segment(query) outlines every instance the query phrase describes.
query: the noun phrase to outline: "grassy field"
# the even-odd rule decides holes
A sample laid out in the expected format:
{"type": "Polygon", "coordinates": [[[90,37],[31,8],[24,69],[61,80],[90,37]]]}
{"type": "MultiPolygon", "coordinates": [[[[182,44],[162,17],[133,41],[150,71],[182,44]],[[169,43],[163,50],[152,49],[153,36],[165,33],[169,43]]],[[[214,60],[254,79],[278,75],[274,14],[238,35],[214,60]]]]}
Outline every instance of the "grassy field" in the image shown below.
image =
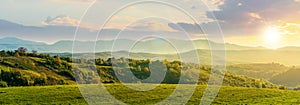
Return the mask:
{"type": "MultiPolygon", "coordinates": [[[[83,104],[87,104],[76,85],[67,85],[65,86],[55,86],[33,87],[20,87],[0,88],[0,104],[76,104],[74,105],[83,104]]],[[[219,93],[213,103],[214,104],[262,104],[285,104],[289,105],[294,104],[300,104],[300,91],[285,90],[267,89],[246,88],[228,87],[222,87],[219,93]]],[[[130,104],[154,104],[163,100],[171,94],[176,87],[176,85],[160,85],[156,88],[150,91],[135,91],[122,85],[107,84],[105,86],[114,97],[119,100],[125,103],[130,104]]],[[[199,104],[201,100],[201,97],[206,86],[198,86],[188,104],[199,104]]],[[[90,85],[87,87],[94,87],[98,85],[90,85]]],[[[91,92],[91,94],[97,94],[92,92],[91,92]]],[[[187,88],[188,91],[188,85],[187,88]]]]}

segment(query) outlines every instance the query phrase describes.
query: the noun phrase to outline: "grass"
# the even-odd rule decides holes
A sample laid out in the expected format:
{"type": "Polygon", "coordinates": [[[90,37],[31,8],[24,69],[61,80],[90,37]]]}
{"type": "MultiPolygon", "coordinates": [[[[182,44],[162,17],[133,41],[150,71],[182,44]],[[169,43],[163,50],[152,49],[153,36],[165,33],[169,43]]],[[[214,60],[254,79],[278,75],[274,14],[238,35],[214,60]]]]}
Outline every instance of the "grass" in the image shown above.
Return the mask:
{"type": "Polygon", "coordinates": [[[74,86],[50,86],[38,87],[40,86],[32,87],[14,87],[4,88],[0,89],[0,104],[15,104],[13,105],[20,104],[87,104],[80,93],[78,87],[73,85],[74,86]]]}
{"type": "MultiPolygon", "coordinates": [[[[68,85],[64,86],[55,86],[33,87],[18,87],[0,88],[0,104],[73,104],[78,105],[83,104],[87,104],[76,85],[68,85]]],[[[277,104],[285,104],[289,105],[294,104],[300,104],[300,91],[287,90],[265,89],[250,88],[228,87],[222,87],[219,93],[213,103],[214,104],[263,104],[277,104]]],[[[107,84],[104,85],[113,96],[117,99],[127,104],[154,104],[163,100],[169,96],[173,92],[177,85],[161,85],[149,91],[136,91],[129,88],[123,85],[117,84],[107,84]]],[[[190,100],[187,104],[199,104],[201,100],[201,97],[206,86],[197,86],[196,90],[190,100]]],[[[88,95],[96,97],[97,93],[91,90],[88,95]]],[[[93,88],[99,86],[97,85],[87,85],[84,87],[93,88]]],[[[190,86],[188,84],[183,90],[190,91],[190,86]]],[[[184,94],[176,96],[180,99],[185,99],[184,94]]],[[[85,98],[90,98],[89,96],[85,98]]],[[[101,102],[101,100],[98,101],[101,102]]]]}

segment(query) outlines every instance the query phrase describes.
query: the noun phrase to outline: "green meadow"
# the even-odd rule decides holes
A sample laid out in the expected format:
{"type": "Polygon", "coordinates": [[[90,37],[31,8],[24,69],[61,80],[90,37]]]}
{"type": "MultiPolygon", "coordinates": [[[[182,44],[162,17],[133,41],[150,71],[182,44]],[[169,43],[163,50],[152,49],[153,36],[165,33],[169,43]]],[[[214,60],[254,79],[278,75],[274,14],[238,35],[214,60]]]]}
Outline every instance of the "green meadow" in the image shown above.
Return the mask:
{"type": "MultiPolygon", "coordinates": [[[[0,88],[0,104],[70,104],[77,105],[81,104],[83,105],[87,104],[84,98],[81,94],[77,85],[61,85],[57,86],[45,86],[23,87],[16,87],[0,88]]],[[[265,104],[272,105],[285,104],[289,105],[294,104],[300,104],[300,91],[289,90],[267,89],[250,88],[236,87],[222,87],[219,92],[212,104],[246,104],[250,105],[255,104],[265,104]]],[[[177,86],[174,84],[166,84],[160,85],[156,88],[150,91],[146,92],[140,91],[136,91],[126,87],[120,84],[105,84],[106,89],[117,99],[122,102],[128,104],[154,104],[159,102],[163,100],[169,96],[177,86]]],[[[199,104],[204,91],[206,86],[202,85],[198,85],[193,95],[190,99],[187,104],[199,104]]],[[[95,87],[99,85],[87,85],[87,87],[95,87]]],[[[97,95],[97,93],[88,93],[92,95],[97,95]]],[[[188,85],[186,90],[189,91],[188,85]]]]}
{"type": "Polygon", "coordinates": [[[265,63],[237,64],[227,65],[227,72],[213,71],[211,65],[202,65],[169,60],[161,60],[118,58],[114,58],[80,59],[67,57],[53,56],[46,54],[40,54],[17,51],[0,51],[0,104],[9,104],[13,105],[20,104],[47,104],[77,105],[86,104],[106,104],[110,100],[119,100],[109,104],[118,104],[122,103],[129,104],[156,104],[161,102],[165,102],[169,104],[175,104],[184,99],[188,100],[186,104],[192,105],[201,103],[209,79],[217,79],[222,76],[223,83],[221,88],[216,96],[213,100],[212,104],[228,104],[232,105],[241,104],[266,104],[270,105],[285,104],[289,105],[300,104],[300,92],[292,89],[300,89],[300,86],[297,86],[299,78],[298,73],[300,69],[296,67],[292,67],[277,63],[265,63]],[[144,80],[151,76],[151,70],[163,71],[167,74],[159,73],[152,75],[157,76],[148,80],[147,84],[142,84],[134,78],[128,78],[120,81],[115,74],[124,75],[130,71],[137,78],[144,80]],[[99,87],[98,83],[104,83],[104,86],[109,93],[103,96],[113,96],[111,97],[99,97],[99,91],[103,92],[99,87]],[[120,83],[134,83],[136,84],[127,84],[137,89],[135,90],[120,83]],[[193,84],[198,84],[194,92],[193,90],[193,84]],[[178,85],[183,86],[182,90],[178,91],[178,85]],[[140,91],[145,87],[149,89],[146,91],[140,91]],[[161,83],[159,77],[163,77],[161,83]],[[174,95],[174,91],[180,92],[174,95]],[[183,83],[178,83],[180,79],[183,83]],[[211,75],[212,72],[217,75],[211,75]],[[155,87],[150,89],[147,87],[155,87]],[[199,78],[196,74],[199,73],[199,78]],[[175,97],[170,99],[170,96],[175,97]],[[182,76],[186,78],[179,78],[182,76]],[[288,85],[283,83],[289,83],[288,85]]]}

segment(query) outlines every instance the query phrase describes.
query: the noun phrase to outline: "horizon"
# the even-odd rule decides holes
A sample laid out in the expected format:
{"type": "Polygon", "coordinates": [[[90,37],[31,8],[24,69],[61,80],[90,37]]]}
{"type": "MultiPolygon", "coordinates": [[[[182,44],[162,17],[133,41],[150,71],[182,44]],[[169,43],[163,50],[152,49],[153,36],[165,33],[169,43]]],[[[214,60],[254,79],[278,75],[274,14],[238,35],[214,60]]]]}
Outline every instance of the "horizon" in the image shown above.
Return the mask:
{"type": "MultiPolygon", "coordinates": [[[[298,46],[290,45],[292,46],[284,46],[276,48],[270,48],[263,46],[253,46],[245,44],[241,44],[235,43],[226,42],[223,44],[227,45],[226,44],[236,45],[246,47],[261,48],[273,50],[276,50],[284,48],[297,47],[297,48],[300,47],[300,45],[298,46]]],[[[28,39],[24,39],[17,37],[3,37],[1,38],[0,39],[16,39],[21,40],[34,42],[41,43],[48,45],[53,45],[60,42],[69,41],[73,41],[75,40],[70,39],[71,40],[66,39],[55,41],[57,42],[49,43],[41,41],[37,41],[28,39]]],[[[90,40],[76,40],[75,41],[84,42],[94,42],[96,41],[90,40]]],[[[115,39],[98,39],[100,40],[95,40],[98,41],[112,41],[115,39]]],[[[204,39],[192,39],[192,41],[197,41],[199,40],[204,41],[208,41],[210,40],[204,39]]],[[[119,40],[125,40],[136,41],[133,39],[129,39],[123,38],[125,39],[116,39],[119,40]]],[[[179,40],[188,41],[190,40],[180,39],[170,39],[173,40],[179,40]]],[[[217,43],[219,42],[209,41],[215,43],[217,43]]],[[[152,40],[156,40],[154,39],[149,39],[152,40]]],[[[159,39],[161,38],[156,38],[159,39]]],[[[142,42],[145,40],[141,41],[142,42]]]]}
{"type": "MultiPolygon", "coordinates": [[[[175,4],[180,3],[181,8],[190,12],[190,15],[193,15],[197,22],[193,21],[177,10],[172,9],[171,7],[149,3],[144,5],[134,5],[129,7],[109,18],[109,22],[101,27],[97,22],[106,20],[102,18],[94,18],[86,19],[82,18],[89,6],[96,5],[101,5],[103,9],[119,5],[127,1],[118,2],[114,1],[102,1],[102,3],[112,3],[110,6],[98,4],[98,1],[88,0],[77,0],[73,1],[65,0],[61,1],[55,0],[44,0],[35,2],[45,7],[62,7],[53,9],[42,8],[35,10],[37,6],[27,2],[10,0],[4,0],[1,7],[0,13],[5,14],[10,11],[11,15],[1,16],[2,21],[0,24],[5,29],[0,29],[0,38],[7,37],[16,37],[27,40],[40,41],[45,43],[52,44],[61,40],[73,40],[77,25],[81,34],[85,34],[77,39],[84,40],[94,39],[98,29],[104,32],[101,35],[101,39],[111,39],[115,38],[117,33],[121,31],[121,36],[130,39],[137,40],[134,38],[150,35],[160,35],[182,39],[181,35],[185,34],[183,30],[188,33],[191,39],[203,39],[208,38],[212,40],[221,36],[212,25],[219,24],[224,36],[225,43],[229,43],[246,46],[261,46],[272,49],[281,48],[287,46],[300,46],[300,31],[299,33],[300,25],[299,21],[300,15],[299,8],[300,2],[297,0],[273,0],[261,1],[257,0],[247,1],[240,1],[220,0],[212,1],[206,0],[201,3],[194,1],[180,1],[176,0],[170,2],[175,4]],[[163,18],[153,17],[150,19],[146,18],[142,18],[145,11],[151,13],[151,11],[158,11],[157,13],[150,15],[157,15],[163,18]],[[163,11],[159,11],[164,9],[176,16],[169,16],[163,11]],[[29,5],[33,7],[27,8],[23,5],[29,5]],[[27,14],[34,14],[28,18],[27,14]],[[257,6],[257,9],[248,7],[254,7],[257,6]],[[211,12],[215,16],[210,16],[211,12]],[[283,6],[279,4],[287,4],[283,6]],[[280,7],[285,9],[277,8],[280,7]]],[[[106,14],[108,11],[100,9],[93,12],[106,14]]],[[[98,14],[93,14],[97,17],[102,17],[98,14]]]]}
{"type": "Polygon", "coordinates": [[[300,0],[2,0],[0,4],[0,95],[0,104],[65,104],[69,105],[102,104],[192,104],[202,104],[206,105],[213,104],[293,104],[300,105],[300,0]]]}

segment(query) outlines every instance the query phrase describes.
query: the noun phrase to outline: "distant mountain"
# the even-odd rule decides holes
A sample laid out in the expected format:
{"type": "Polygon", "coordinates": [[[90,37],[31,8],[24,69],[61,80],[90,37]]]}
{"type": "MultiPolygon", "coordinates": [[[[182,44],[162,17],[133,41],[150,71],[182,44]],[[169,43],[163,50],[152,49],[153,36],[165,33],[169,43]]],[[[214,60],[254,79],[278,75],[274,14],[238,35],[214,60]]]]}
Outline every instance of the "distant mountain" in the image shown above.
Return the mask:
{"type": "Polygon", "coordinates": [[[1,20],[0,18],[0,25],[1,29],[6,28],[6,29],[11,28],[24,27],[23,25],[18,24],[4,20],[1,20]]]}
{"type": "MultiPolygon", "coordinates": [[[[70,26],[29,26],[16,23],[5,20],[0,19],[0,36],[5,36],[10,38],[5,38],[1,40],[0,44],[0,50],[13,50],[19,47],[25,47],[31,50],[37,50],[40,52],[45,52],[49,53],[50,52],[55,53],[72,52],[73,45],[73,41],[64,40],[56,42],[56,43],[49,45],[42,43],[33,42],[9,37],[12,36],[19,36],[30,38],[38,39],[47,38],[47,40],[66,39],[72,39],[76,30],[76,27],[70,26]]],[[[167,54],[181,52],[179,53],[186,52],[197,49],[210,49],[210,46],[222,46],[222,44],[206,40],[193,40],[193,41],[174,39],[170,39],[170,43],[164,40],[157,38],[152,39],[135,42],[134,40],[123,39],[119,39],[115,41],[113,40],[103,40],[97,41],[97,44],[95,45],[95,42],[89,41],[76,41],[75,52],[94,52],[94,48],[89,47],[91,46],[95,46],[97,52],[111,51],[122,51],[122,50],[126,51],[141,52],[152,53],[167,54]],[[191,42],[194,42],[195,46],[192,46],[191,42]]],[[[258,49],[262,49],[262,48],[242,46],[237,45],[233,44],[226,44],[227,50],[241,50],[258,49]]],[[[97,34],[98,31],[92,31],[83,27],[80,28],[80,29],[84,35],[88,38],[92,37],[97,34]]],[[[111,36],[110,34],[117,34],[119,30],[109,29],[107,30],[103,30],[103,32],[111,36]]],[[[130,32],[130,36],[134,36],[133,34],[143,34],[138,32],[132,31],[134,32],[130,32]]],[[[84,36],[82,39],[84,40],[84,36]]]]}
{"type": "Polygon", "coordinates": [[[39,42],[29,41],[16,38],[11,37],[7,37],[7,38],[0,39],[0,50],[15,50],[20,47],[25,47],[30,50],[36,50],[41,51],[46,50],[43,48],[47,47],[47,44],[39,42]]]}
{"type": "MultiPolygon", "coordinates": [[[[231,64],[243,64],[262,63],[278,63],[289,66],[300,66],[300,59],[299,61],[300,55],[300,51],[285,51],[271,50],[268,49],[264,50],[228,50],[224,53],[226,53],[226,63],[230,65],[231,64]]],[[[173,60],[180,60],[180,55],[180,54],[156,54],[152,53],[132,52],[128,53],[127,51],[116,51],[118,52],[113,52],[114,57],[127,57],[137,59],[141,59],[154,58],[162,60],[164,59],[173,60]]],[[[189,51],[190,52],[181,53],[181,55],[185,57],[186,61],[193,63],[198,62],[196,57],[192,56],[194,52],[198,53],[198,57],[200,61],[201,64],[207,65],[211,65],[212,52],[210,50],[200,49],[199,50],[189,51]]],[[[111,57],[111,52],[96,52],[95,54],[93,53],[74,53],[74,56],[77,57],[91,58],[95,56],[97,58],[106,58],[111,57]]],[[[70,57],[73,55],[70,53],[51,53],[51,55],[58,55],[63,56],[70,57]]],[[[252,74],[249,76],[253,76],[252,74]]],[[[214,55],[217,56],[219,55],[214,55]]]]}
{"type": "MultiPolygon", "coordinates": [[[[16,37],[20,37],[24,38],[29,39],[40,41],[46,41],[44,40],[50,41],[52,42],[57,40],[58,39],[72,39],[77,28],[78,27],[73,26],[69,26],[51,25],[33,26],[20,24],[20,23],[8,21],[6,20],[0,19],[0,35],[2,38],[5,37],[12,37],[10,36],[16,37]]],[[[82,27],[80,28],[79,28],[84,34],[86,37],[90,37],[95,35],[99,31],[92,31],[89,29],[82,27]]]]}
{"type": "Polygon", "coordinates": [[[288,47],[283,47],[276,50],[278,50],[291,51],[295,51],[296,50],[300,51],[300,47],[294,46],[286,46],[288,47]]]}
{"type": "MultiPolygon", "coordinates": [[[[75,41],[75,42],[68,40],[62,40],[50,45],[44,43],[25,40],[20,39],[11,37],[6,38],[0,39],[0,50],[13,50],[19,47],[25,47],[31,50],[37,50],[41,52],[61,53],[66,52],[72,52],[73,44],[74,42],[74,52],[79,53],[94,52],[94,48],[95,48],[95,52],[118,51],[144,52],[146,53],[167,54],[181,53],[191,51],[197,49],[203,49],[207,50],[211,48],[211,46],[215,46],[219,47],[224,45],[206,40],[194,40],[192,41],[175,39],[171,39],[170,42],[160,39],[154,39],[135,42],[137,41],[127,39],[107,40],[98,40],[97,42],[89,41],[75,41]],[[90,47],[94,45],[95,47],[90,47]]],[[[266,48],[256,47],[241,46],[233,44],[229,44],[225,44],[227,50],[252,50],[264,49],[266,48]]],[[[220,50],[219,48],[214,50],[220,50]]]]}
{"type": "MultiPolygon", "coordinates": [[[[96,42],[90,41],[75,41],[74,53],[76,53],[79,55],[92,56],[91,52],[94,52],[94,47],[96,50],[96,57],[105,57],[110,56],[111,52],[118,52],[113,54],[123,55],[130,50],[130,56],[134,58],[141,58],[158,57],[162,59],[179,59],[178,53],[182,54],[190,60],[190,62],[196,62],[192,53],[197,52],[199,58],[203,64],[210,64],[211,60],[211,51],[207,40],[194,40],[195,47],[191,46],[187,46],[186,42],[187,43],[191,43],[190,41],[184,40],[173,39],[174,45],[180,48],[175,49],[171,44],[164,41],[160,39],[154,39],[136,42],[132,40],[125,39],[121,39],[117,40],[100,40],[96,42]]],[[[298,47],[287,47],[275,50],[271,49],[267,49],[262,47],[254,47],[242,46],[226,43],[226,63],[231,64],[235,64],[239,63],[243,64],[252,63],[272,63],[270,62],[280,63],[286,65],[300,65],[299,55],[300,51],[298,47]]],[[[26,47],[29,51],[36,50],[41,53],[52,53],[56,54],[61,53],[66,53],[63,55],[69,56],[72,51],[73,45],[73,41],[63,40],[50,45],[44,43],[29,41],[10,37],[6,38],[0,39],[0,50],[15,50],[19,47],[26,47]]],[[[209,43],[218,46],[222,45],[218,43],[211,42],[209,43]]],[[[217,48],[216,52],[219,50],[217,48]]]]}
{"type": "Polygon", "coordinates": [[[14,45],[12,44],[17,45],[46,45],[46,44],[41,42],[37,42],[25,40],[20,39],[12,37],[5,37],[7,38],[0,39],[0,44],[6,45],[4,44],[8,45],[9,44],[14,45]]]}

